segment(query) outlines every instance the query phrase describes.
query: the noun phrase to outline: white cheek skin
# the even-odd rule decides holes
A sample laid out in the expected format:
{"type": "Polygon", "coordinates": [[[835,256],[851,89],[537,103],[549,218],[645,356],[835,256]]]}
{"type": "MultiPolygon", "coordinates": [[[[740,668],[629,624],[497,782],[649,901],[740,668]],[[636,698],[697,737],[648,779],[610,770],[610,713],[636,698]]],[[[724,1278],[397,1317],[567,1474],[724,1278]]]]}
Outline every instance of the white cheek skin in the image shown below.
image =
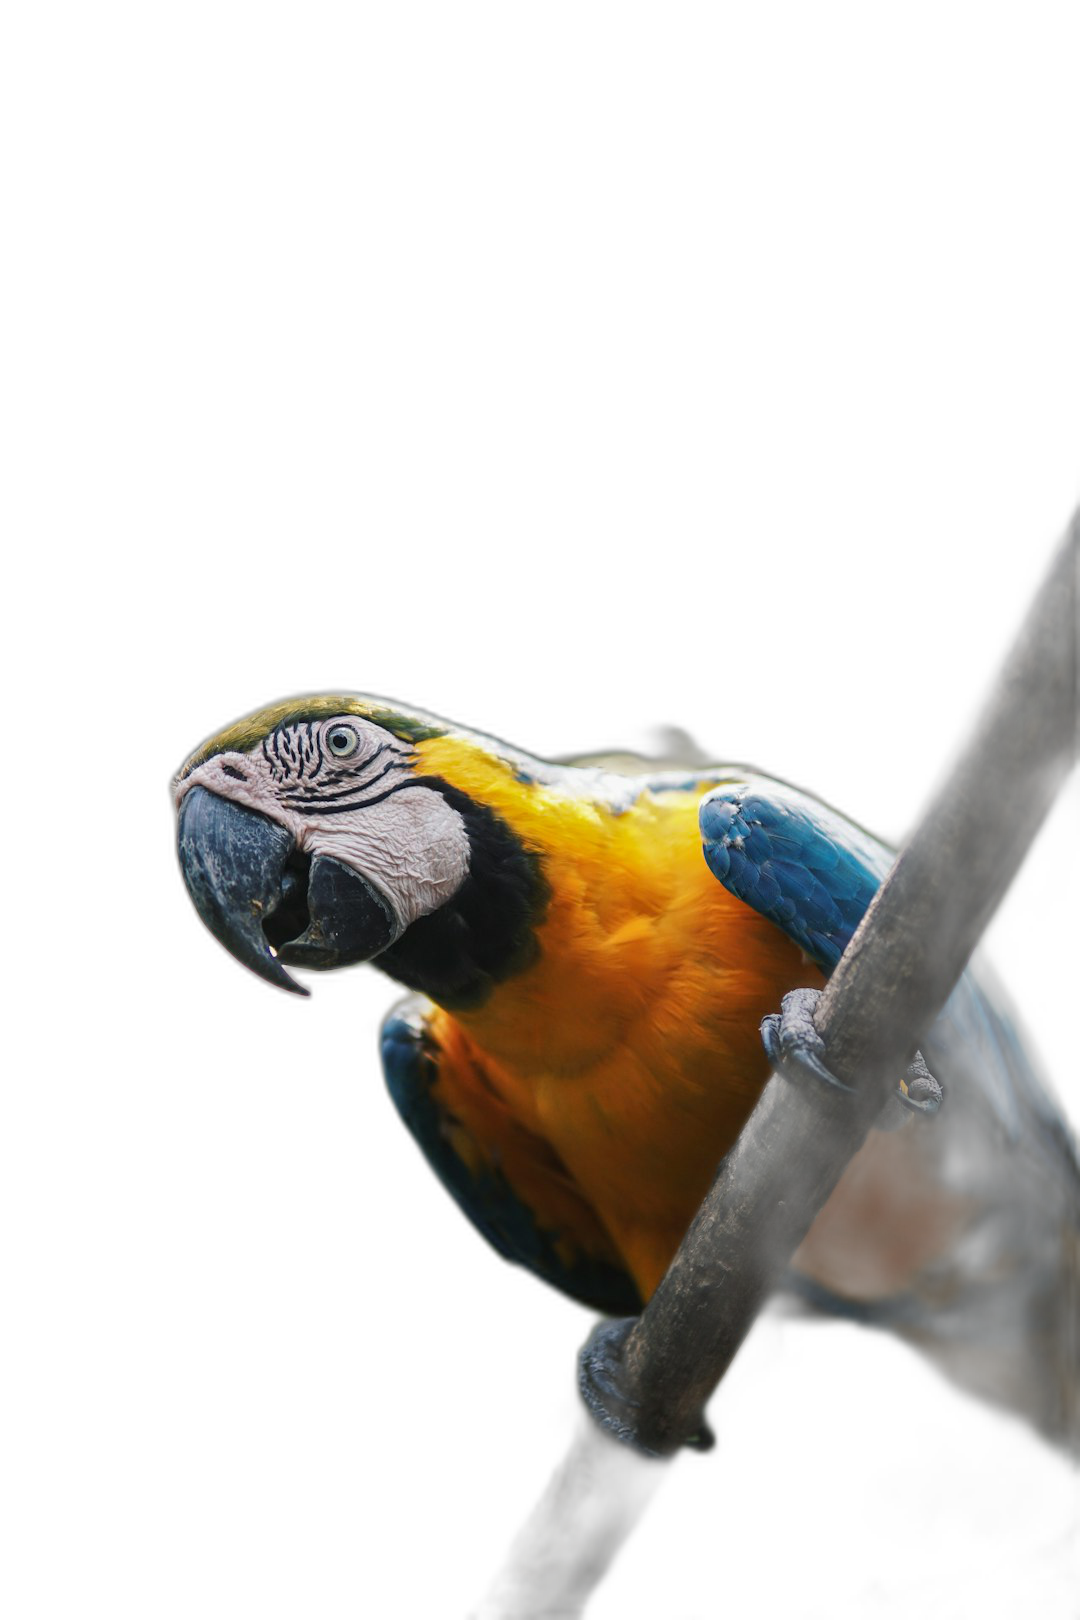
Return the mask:
{"type": "Polygon", "coordinates": [[[404,929],[416,919],[435,910],[451,898],[467,875],[469,850],[467,834],[460,815],[435,790],[419,785],[401,790],[379,804],[337,816],[320,818],[315,811],[299,840],[306,852],[331,855],[356,869],[389,899],[404,929]]]}

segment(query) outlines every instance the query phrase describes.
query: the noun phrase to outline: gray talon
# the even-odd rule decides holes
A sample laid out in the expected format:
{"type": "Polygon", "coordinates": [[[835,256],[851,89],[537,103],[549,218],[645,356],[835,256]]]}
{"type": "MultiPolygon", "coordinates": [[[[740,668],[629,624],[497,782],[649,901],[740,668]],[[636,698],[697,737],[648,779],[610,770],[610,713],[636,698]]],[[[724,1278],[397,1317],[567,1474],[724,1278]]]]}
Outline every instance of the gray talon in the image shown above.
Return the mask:
{"type": "MultiPolygon", "coordinates": [[[[814,1023],[814,1015],[821,991],[800,987],[783,996],[780,1014],[769,1015],[760,1026],[763,1045],[774,1068],[791,1076],[810,1074],[817,1080],[845,1093],[852,1094],[854,1089],[838,1079],[828,1067],[826,1047],[814,1023]]],[[[890,1129],[905,1120],[911,1111],[932,1115],[940,1107],[943,1095],[941,1086],[929,1071],[920,1051],[916,1053],[879,1123],[879,1128],[890,1129]]]]}
{"type": "Polygon", "coordinates": [[[928,1069],[921,1052],[917,1051],[900,1086],[898,1095],[905,1108],[928,1114],[936,1113],[943,1099],[942,1087],[928,1069]]]}
{"type": "Polygon", "coordinates": [[[703,1418],[696,1431],[683,1441],[684,1446],[703,1453],[712,1449],[716,1443],[716,1436],[710,1425],[703,1418]]]}
{"type": "Polygon", "coordinates": [[[791,1073],[808,1073],[819,1081],[848,1094],[852,1093],[852,1088],[839,1080],[827,1066],[825,1045],[814,1024],[814,1014],[821,992],[815,989],[800,988],[789,992],[783,997],[780,1014],[767,1017],[761,1025],[761,1033],[766,1052],[776,1068],[791,1073]]]}
{"type": "Polygon", "coordinates": [[[628,1399],[622,1389],[622,1349],[637,1317],[613,1317],[605,1322],[597,1322],[578,1358],[578,1397],[597,1428],[651,1463],[670,1463],[670,1458],[643,1443],[628,1414],[636,1403],[628,1399]]]}

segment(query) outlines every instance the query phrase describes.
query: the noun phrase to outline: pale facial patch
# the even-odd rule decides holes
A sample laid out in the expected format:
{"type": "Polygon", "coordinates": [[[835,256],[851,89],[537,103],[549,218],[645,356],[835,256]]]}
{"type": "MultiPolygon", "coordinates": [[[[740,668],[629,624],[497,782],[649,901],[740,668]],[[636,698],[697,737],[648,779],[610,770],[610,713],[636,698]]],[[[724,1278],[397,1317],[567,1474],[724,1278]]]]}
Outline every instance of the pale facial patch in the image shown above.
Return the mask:
{"type": "Polygon", "coordinates": [[[459,888],[469,869],[469,843],[463,820],[438,791],[414,779],[410,746],[375,724],[355,716],[345,715],[318,722],[302,722],[279,728],[252,751],[222,753],[207,760],[177,786],[177,804],[193,786],[201,786],[233,802],[261,812],[287,829],[305,853],[329,855],[351,866],[386,897],[399,921],[399,935],[416,919],[441,907],[459,888]]]}

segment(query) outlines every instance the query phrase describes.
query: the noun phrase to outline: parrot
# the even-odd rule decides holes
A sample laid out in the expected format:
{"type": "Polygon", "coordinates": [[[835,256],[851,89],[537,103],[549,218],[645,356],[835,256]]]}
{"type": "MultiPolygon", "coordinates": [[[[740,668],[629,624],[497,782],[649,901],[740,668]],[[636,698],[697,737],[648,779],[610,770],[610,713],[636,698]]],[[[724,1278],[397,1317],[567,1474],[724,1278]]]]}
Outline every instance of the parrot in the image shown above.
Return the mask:
{"type": "MultiPolygon", "coordinates": [[[[370,962],[406,990],[379,1034],[384,1078],[398,1115],[459,1209],[499,1255],[589,1308],[611,1317],[638,1313],[650,1298],[773,1069],[760,1032],[789,993],[821,991],[893,860],[889,847],[809,793],[744,766],[714,765],[681,733],[661,756],[607,753],[545,761],[497,739],[384,698],[329,692],[277,701],[218,731],[192,753],[173,781],[180,871],[200,919],[238,961],[284,991],[309,993],[287,969],[327,970],[370,962]]],[[[895,1097],[822,1208],[782,1279],[791,1307],[888,1329],[923,1351],[958,1385],[1022,1417],[1049,1441],[1080,1452],[1080,1164],[1071,1131],[1026,1053],[1001,992],[982,969],[966,971],[921,1045],[933,1076],[898,1081],[895,1097]]]]}

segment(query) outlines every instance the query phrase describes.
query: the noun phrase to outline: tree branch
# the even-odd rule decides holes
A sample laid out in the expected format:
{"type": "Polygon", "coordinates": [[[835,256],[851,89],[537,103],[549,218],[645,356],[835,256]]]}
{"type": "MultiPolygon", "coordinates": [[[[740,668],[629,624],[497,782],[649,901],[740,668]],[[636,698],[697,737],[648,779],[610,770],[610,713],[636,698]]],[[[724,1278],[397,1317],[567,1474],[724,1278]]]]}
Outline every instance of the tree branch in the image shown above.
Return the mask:
{"type": "MultiPolygon", "coordinates": [[[[602,1326],[582,1352],[582,1391],[594,1417],[609,1433],[651,1456],[668,1456],[702,1427],[703,1409],[762,1306],[891,1093],[899,1071],[947,999],[1053,802],[1075,757],[1077,714],[1077,620],[1080,517],[1077,513],[1007,658],[990,702],[954,769],[894,865],[827,985],[816,1015],[833,1071],[856,1088],[854,1097],[773,1075],[738,1141],[726,1159],[657,1291],[639,1319],[602,1326]]],[[[478,1616],[492,1620],[578,1613],[632,1522],[608,1468],[608,1525],[601,1534],[603,1562],[593,1573],[565,1547],[555,1566],[543,1564],[542,1547],[551,1545],[552,1506],[573,1491],[569,1460],[518,1539],[515,1554],[478,1616]],[[500,1607],[499,1591],[533,1594],[500,1607]],[[530,1584],[514,1586],[516,1575],[530,1567],[530,1584]],[[547,1567],[553,1577],[545,1586],[536,1573],[547,1567]]]]}

